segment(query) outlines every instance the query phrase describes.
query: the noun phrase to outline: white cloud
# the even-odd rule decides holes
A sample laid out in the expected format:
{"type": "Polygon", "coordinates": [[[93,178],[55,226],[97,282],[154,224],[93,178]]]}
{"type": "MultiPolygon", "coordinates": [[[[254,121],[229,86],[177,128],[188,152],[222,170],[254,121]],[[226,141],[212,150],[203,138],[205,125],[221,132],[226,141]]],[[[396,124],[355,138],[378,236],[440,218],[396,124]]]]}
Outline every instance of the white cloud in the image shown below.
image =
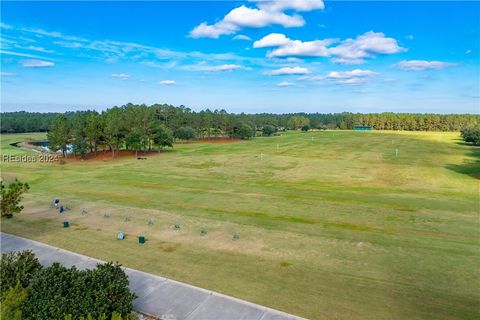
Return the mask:
{"type": "Polygon", "coordinates": [[[406,51],[406,49],[399,46],[397,42],[394,38],[385,37],[384,33],[370,31],[361,35],[354,39],[348,39],[344,40],[337,46],[330,48],[329,51],[331,55],[347,60],[355,60],[374,57],[378,54],[393,54],[406,51]]]}
{"type": "Polygon", "coordinates": [[[378,33],[369,31],[353,39],[348,39],[341,41],[337,39],[329,39],[308,41],[294,40],[288,38],[282,34],[275,33],[268,35],[254,43],[254,48],[277,47],[267,54],[268,57],[333,57],[334,62],[346,64],[356,64],[363,63],[365,58],[372,58],[379,54],[392,54],[405,51],[407,49],[400,47],[395,39],[387,37],[382,33],[378,33]],[[332,46],[334,44],[338,45],[332,46]]]}
{"type": "Polygon", "coordinates": [[[253,47],[255,48],[276,47],[286,45],[292,41],[283,34],[275,33],[273,33],[266,36],[259,40],[254,42],[253,47]]]}
{"type": "Polygon", "coordinates": [[[67,48],[75,49],[80,48],[85,48],[86,46],[84,43],[67,41],[55,41],[54,44],[67,48]]]}
{"type": "Polygon", "coordinates": [[[40,59],[53,60],[55,61],[55,59],[48,58],[36,55],[29,54],[23,53],[14,52],[10,51],[0,50],[0,54],[5,55],[9,55],[23,57],[40,59]]]}
{"type": "Polygon", "coordinates": [[[276,84],[276,85],[280,87],[295,86],[295,83],[284,81],[276,84]]]}
{"type": "Polygon", "coordinates": [[[338,84],[356,85],[365,83],[371,78],[379,74],[375,72],[370,70],[355,69],[351,71],[334,71],[330,72],[324,76],[320,75],[299,77],[298,80],[317,81],[329,81],[338,84]]]}
{"type": "Polygon", "coordinates": [[[216,72],[224,72],[238,70],[251,70],[251,68],[245,67],[241,65],[235,64],[226,64],[211,66],[213,65],[208,65],[204,62],[202,62],[197,64],[184,66],[181,68],[183,69],[191,71],[195,71],[216,72]]]}
{"type": "Polygon", "coordinates": [[[115,78],[117,78],[123,80],[128,80],[131,76],[128,74],[121,73],[119,74],[112,74],[111,76],[115,78]]]}
{"type": "Polygon", "coordinates": [[[473,51],[469,49],[467,50],[466,50],[465,54],[471,54],[472,52],[473,51]]]}
{"type": "Polygon", "coordinates": [[[80,37],[71,36],[65,35],[59,32],[52,32],[41,29],[29,28],[20,28],[20,31],[31,33],[41,37],[43,36],[62,39],[72,41],[88,42],[88,40],[80,37]]]}
{"type": "Polygon", "coordinates": [[[333,57],[332,62],[347,65],[353,65],[366,63],[364,59],[354,59],[338,58],[334,58],[333,57]]]}
{"type": "Polygon", "coordinates": [[[249,37],[245,35],[235,35],[237,36],[233,37],[233,40],[238,40],[251,41],[253,40],[249,37]]]}
{"type": "Polygon", "coordinates": [[[22,46],[15,46],[16,48],[21,49],[27,50],[40,52],[47,53],[54,53],[54,51],[53,50],[49,50],[42,47],[34,46],[30,46],[32,45],[24,47],[22,46]]]}
{"type": "Polygon", "coordinates": [[[327,47],[335,41],[327,38],[326,40],[319,40],[304,42],[297,40],[293,40],[289,42],[289,43],[271,51],[268,55],[268,57],[287,57],[291,56],[296,57],[325,57],[329,56],[329,52],[327,47]]]}
{"type": "Polygon", "coordinates": [[[327,78],[332,79],[349,79],[355,77],[370,77],[376,75],[377,73],[370,70],[354,69],[356,70],[342,72],[334,71],[330,72],[327,76],[327,78]]]}
{"type": "Polygon", "coordinates": [[[161,80],[163,81],[159,81],[158,84],[162,85],[166,85],[168,86],[177,84],[176,83],[176,81],[174,80],[161,80]]]}
{"type": "Polygon", "coordinates": [[[244,69],[244,67],[239,65],[233,64],[222,64],[224,65],[214,66],[209,67],[205,70],[210,71],[231,71],[240,69],[244,69]]]}
{"type": "Polygon", "coordinates": [[[0,76],[5,77],[11,76],[15,76],[16,75],[15,73],[7,72],[0,72],[0,76]]]}
{"type": "Polygon", "coordinates": [[[325,76],[317,75],[313,76],[303,76],[298,78],[298,80],[303,81],[322,81],[326,79],[325,76]]]}
{"type": "Polygon", "coordinates": [[[269,71],[268,71],[263,74],[276,76],[279,75],[304,75],[310,73],[309,69],[303,67],[299,67],[298,66],[294,67],[286,67],[269,71]]]}
{"type": "Polygon", "coordinates": [[[276,24],[286,27],[298,27],[303,26],[305,22],[302,17],[296,14],[292,15],[288,15],[280,11],[259,9],[255,8],[249,8],[242,5],[226,15],[223,21],[225,23],[233,25],[237,28],[247,27],[252,28],[261,28],[269,25],[276,24]]]}
{"type": "Polygon", "coordinates": [[[414,36],[412,35],[407,35],[405,38],[408,40],[413,40],[414,38],[414,36]]]}
{"type": "Polygon", "coordinates": [[[273,1],[258,0],[258,6],[262,9],[273,11],[295,10],[300,12],[304,11],[305,12],[315,10],[321,10],[325,8],[323,0],[289,0],[273,1]]]}
{"type": "MultiPolygon", "coordinates": [[[[203,61],[214,61],[218,64],[229,64],[242,65],[246,63],[251,64],[265,64],[264,58],[243,56],[238,55],[231,53],[205,53],[197,51],[178,51],[146,45],[139,43],[126,42],[110,40],[104,40],[86,39],[75,36],[67,35],[55,31],[32,28],[14,26],[13,29],[20,35],[11,38],[16,42],[5,43],[7,37],[11,37],[3,32],[1,39],[1,47],[0,51],[1,55],[10,55],[41,60],[52,61],[57,61],[58,59],[47,57],[45,53],[40,56],[40,51],[46,51],[45,47],[59,52],[63,51],[59,47],[69,49],[68,55],[78,54],[81,58],[99,59],[103,62],[116,63],[120,63],[124,61],[131,61],[159,68],[164,68],[168,69],[175,68],[181,69],[190,65],[195,65],[203,61]],[[14,48],[17,43],[22,43],[20,39],[28,39],[28,43],[24,44],[22,48],[27,48],[39,51],[37,55],[26,53],[15,52],[9,48],[14,48]],[[33,44],[30,38],[34,38],[33,44]]],[[[249,70],[249,68],[242,67],[237,69],[249,70]]],[[[213,69],[219,68],[213,65],[213,69]]],[[[228,69],[233,67],[221,67],[228,69]]]]}
{"type": "Polygon", "coordinates": [[[208,25],[205,21],[192,30],[189,35],[193,38],[201,38],[203,37],[208,38],[212,38],[216,39],[222,35],[235,33],[239,28],[235,26],[223,23],[217,23],[214,25],[208,25]]]}
{"type": "Polygon", "coordinates": [[[458,64],[454,63],[451,63],[439,61],[414,60],[404,60],[395,65],[399,68],[403,70],[416,71],[421,71],[434,69],[435,70],[443,69],[447,67],[455,66],[458,64]]]}
{"type": "Polygon", "coordinates": [[[21,62],[23,67],[39,68],[44,67],[53,67],[55,64],[53,62],[40,60],[22,60],[21,62]]]}
{"type": "Polygon", "coordinates": [[[283,0],[281,1],[256,1],[257,8],[253,8],[243,5],[232,10],[220,21],[211,25],[206,22],[201,23],[190,32],[190,36],[194,38],[206,37],[215,39],[222,35],[226,35],[235,33],[243,28],[260,28],[271,25],[280,25],[287,28],[294,27],[302,27],[305,23],[303,17],[295,13],[289,14],[284,13],[285,10],[290,10],[300,12],[316,10],[325,8],[322,0],[283,0]]]}
{"type": "Polygon", "coordinates": [[[366,83],[369,77],[370,78],[378,74],[370,70],[355,69],[351,71],[342,71],[344,72],[334,71],[330,72],[325,78],[329,80],[333,81],[338,84],[348,84],[353,85],[366,83]]]}
{"type": "Polygon", "coordinates": [[[0,22],[0,28],[3,29],[13,29],[13,26],[6,24],[2,22],[0,22]]]}

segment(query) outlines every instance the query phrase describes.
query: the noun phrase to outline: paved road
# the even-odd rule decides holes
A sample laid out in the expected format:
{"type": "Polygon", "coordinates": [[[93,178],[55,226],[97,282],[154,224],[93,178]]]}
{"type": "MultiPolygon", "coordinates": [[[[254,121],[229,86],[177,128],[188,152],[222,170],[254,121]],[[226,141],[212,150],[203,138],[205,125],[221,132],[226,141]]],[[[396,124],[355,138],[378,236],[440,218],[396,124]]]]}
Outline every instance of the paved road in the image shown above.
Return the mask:
{"type": "MultiPolygon", "coordinates": [[[[196,287],[176,281],[131,269],[125,268],[130,281],[130,287],[138,296],[134,303],[134,310],[170,320],[244,320],[295,320],[303,319],[298,317],[211,291],[196,287]]],[[[80,269],[93,268],[102,261],[31,240],[3,233],[0,233],[1,247],[1,252],[16,251],[30,249],[34,252],[42,264],[47,266],[57,261],[67,267],[75,266],[80,269]]]]}

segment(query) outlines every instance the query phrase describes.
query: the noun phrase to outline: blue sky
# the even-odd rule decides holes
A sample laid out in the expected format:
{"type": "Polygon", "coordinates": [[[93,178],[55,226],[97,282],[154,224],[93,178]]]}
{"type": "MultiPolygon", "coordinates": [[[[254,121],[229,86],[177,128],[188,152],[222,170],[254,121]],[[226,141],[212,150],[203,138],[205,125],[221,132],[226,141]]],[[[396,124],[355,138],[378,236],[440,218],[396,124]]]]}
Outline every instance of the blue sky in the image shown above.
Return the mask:
{"type": "Polygon", "coordinates": [[[479,98],[480,2],[372,2],[358,1],[284,0],[280,1],[135,2],[1,2],[1,93],[2,111],[60,111],[93,108],[100,109],[129,102],[182,104],[195,110],[223,108],[230,112],[384,112],[479,113],[479,98]]]}

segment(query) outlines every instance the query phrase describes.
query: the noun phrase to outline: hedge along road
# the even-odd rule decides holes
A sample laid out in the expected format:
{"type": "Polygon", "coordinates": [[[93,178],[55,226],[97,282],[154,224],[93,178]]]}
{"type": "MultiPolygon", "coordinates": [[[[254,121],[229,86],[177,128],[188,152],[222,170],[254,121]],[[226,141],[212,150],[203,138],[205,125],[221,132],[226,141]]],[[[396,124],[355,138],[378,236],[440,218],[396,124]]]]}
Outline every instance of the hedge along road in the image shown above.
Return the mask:
{"type": "MultiPolygon", "coordinates": [[[[125,267],[125,271],[128,276],[130,289],[138,296],[134,303],[134,310],[165,319],[185,320],[196,319],[212,319],[279,320],[292,320],[301,318],[245,301],[169,279],[125,267]]],[[[42,265],[48,266],[57,261],[67,267],[75,266],[80,269],[90,269],[103,262],[99,260],[34,241],[1,232],[1,252],[31,250],[35,253],[42,265]]]]}

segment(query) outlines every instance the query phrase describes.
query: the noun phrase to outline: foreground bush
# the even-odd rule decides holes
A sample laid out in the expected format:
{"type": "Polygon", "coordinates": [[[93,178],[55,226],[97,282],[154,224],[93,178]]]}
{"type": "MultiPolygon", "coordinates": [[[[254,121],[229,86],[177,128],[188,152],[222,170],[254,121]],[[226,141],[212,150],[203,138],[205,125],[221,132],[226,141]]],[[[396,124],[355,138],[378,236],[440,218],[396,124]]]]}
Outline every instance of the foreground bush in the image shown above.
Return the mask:
{"type": "Polygon", "coordinates": [[[19,320],[23,319],[23,313],[22,309],[26,300],[28,296],[28,291],[21,286],[20,282],[16,282],[18,283],[13,287],[8,288],[5,293],[2,299],[1,304],[1,308],[0,319],[7,320],[19,320]]]}
{"type": "Polygon", "coordinates": [[[36,273],[32,280],[29,295],[25,305],[25,313],[32,319],[60,319],[70,313],[74,319],[89,314],[95,319],[105,314],[109,319],[114,312],[125,315],[132,313],[135,295],[129,291],[127,277],[119,265],[110,263],[99,265],[93,270],[79,270],[74,267],[68,269],[56,262],[51,267],[45,268],[36,273]]]}
{"type": "Polygon", "coordinates": [[[67,268],[57,263],[45,268],[41,267],[34,255],[28,251],[2,254],[1,264],[2,288],[2,319],[27,319],[32,320],[39,319],[130,319],[132,313],[135,296],[128,288],[128,279],[120,265],[111,263],[98,264],[96,269],[90,270],[79,270],[75,267],[67,268]]]}
{"type": "MultiPolygon", "coordinates": [[[[122,315],[118,313],[114,312],[111,317],[112,318],[108,318],[104,315],[99,316],[98,318],[94,318],[93,316],[89,315],[86,316],[88,317],[81,317],[77,319],[79,320],[135,320],[137,319],[135,315],[136,314],[130,314],[130,315],[126,317],[122,317],[122,315]]],[[[76,320],[70,315],[66,315],[63,320],[76,320]]]]}
{"type": "Polygon", "coordinates": [[[0,271],[1,291],[0,296],[2,299],[9,289],[15,287],[18,283],[21,287],[26,288],[28,287],[32,278],[36,272],[42,268],[42,267],[38,260],[35,256],[32,251],[23,251],[21,252],[11,252],[2,254],[0,262],[0,271]]]}

